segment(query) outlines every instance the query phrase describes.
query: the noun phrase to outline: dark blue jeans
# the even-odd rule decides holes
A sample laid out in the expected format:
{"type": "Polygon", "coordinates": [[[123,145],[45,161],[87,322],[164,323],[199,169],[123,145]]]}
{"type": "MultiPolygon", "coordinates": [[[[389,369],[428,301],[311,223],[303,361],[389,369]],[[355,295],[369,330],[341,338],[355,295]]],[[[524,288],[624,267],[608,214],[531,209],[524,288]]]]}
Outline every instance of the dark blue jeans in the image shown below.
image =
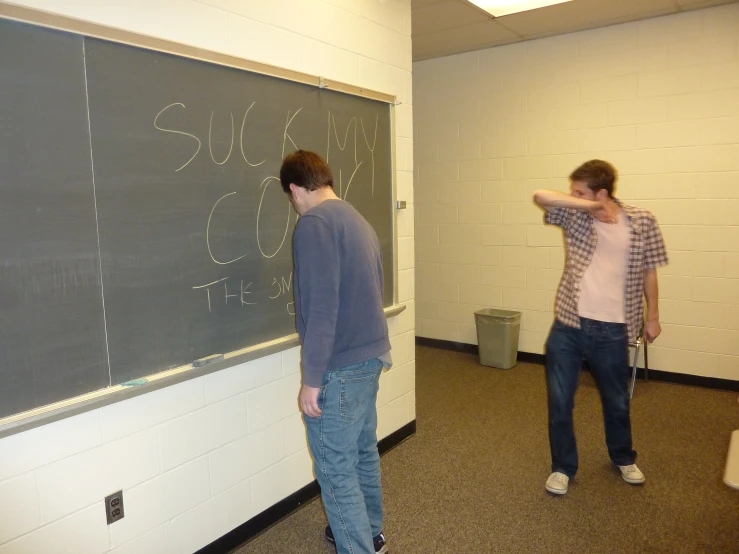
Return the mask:
{"type": "Polygon", "coordinates": [[[580,318],[581,329],[570,327],[556,320],[552,327],[546,346],[546,368],[548,391],[549,423],[549,433],[553,472],[561,472],[572,478],[578,471],[578,457],[573,422],[574,397],[578,387],[583,358],[587,361],[600,392],[604,413],[606,441],[610,458],[617,465],[629,465],[635,463],[636,453],[632,448],[632,438],[630,416],[630,401],[628,391],[629,370],[627,329],[625,324],[611,323],[580,318]]]}

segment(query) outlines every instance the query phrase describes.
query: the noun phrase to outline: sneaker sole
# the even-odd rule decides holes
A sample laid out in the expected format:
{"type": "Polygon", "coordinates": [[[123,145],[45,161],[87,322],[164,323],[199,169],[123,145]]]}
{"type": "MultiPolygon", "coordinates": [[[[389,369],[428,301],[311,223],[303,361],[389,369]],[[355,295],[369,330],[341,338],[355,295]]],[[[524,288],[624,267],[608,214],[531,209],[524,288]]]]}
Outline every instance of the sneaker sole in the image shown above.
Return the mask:
{"type": "MultiPolygon", "coordinates": [[[[388,554],[389,552],[387,545],[385,545],[380,551],[376,551],[376,553],[374,554],[388,554]]],[[[329,543],[335,546],[335,540],[324,534],[324,539],[329,543]]]]}
{"type": "Polygon", "coordinates": [[[568,491],[568,489],[563,490],[559,489],[553,489],[545,485],[545,488],[549,493],[560,496],[566,494],[568,491]]]}
{"type": "Polygon", "coordinates": [[[644,483],[645,482],[645,478],[637,479],[630,479],[622,475],[623,480],[628,483],[634,485],[640,485],[644,483]]]}

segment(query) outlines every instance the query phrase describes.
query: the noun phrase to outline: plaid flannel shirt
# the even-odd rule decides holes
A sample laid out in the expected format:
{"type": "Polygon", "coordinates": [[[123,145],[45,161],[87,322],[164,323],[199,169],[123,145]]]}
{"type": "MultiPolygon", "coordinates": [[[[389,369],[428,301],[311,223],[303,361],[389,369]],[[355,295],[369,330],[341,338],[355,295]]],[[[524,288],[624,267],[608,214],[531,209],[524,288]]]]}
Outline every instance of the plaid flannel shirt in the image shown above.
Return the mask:
{"type": "MultiPolygon", "coordinates": [[[[630,227],[630,241],[625,296],[625,314],[629,342],[635,342],[644,322],[644,271],[666,265],[668,260],[663,239],[656,218],[647,210],[622,204],[615,200],[623,209],[628,219],[630,227]]],[[[569,208],[556,208],[545,216],[546,223],[556,225],[564,229],[566,241],[566,265],[557,295],[556,304],[556,317],[563,323],[572,327],[580,328],[578,308],[580,293],[580,280],[591,262],[597,241],[597,235],[593,223],[594,217],[589,213],[569,208]]]]}

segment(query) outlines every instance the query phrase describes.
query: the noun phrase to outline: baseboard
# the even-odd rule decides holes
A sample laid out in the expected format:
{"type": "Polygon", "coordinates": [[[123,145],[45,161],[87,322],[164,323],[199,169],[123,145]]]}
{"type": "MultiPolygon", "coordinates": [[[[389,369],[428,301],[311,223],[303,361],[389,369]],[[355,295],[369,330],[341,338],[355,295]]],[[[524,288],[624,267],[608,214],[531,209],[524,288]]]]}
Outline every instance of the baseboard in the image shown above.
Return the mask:
{"type": "MultiPolygon", "coordinates": [[[[659,370],[649,369],[649,380],[664,382],[697,387],[739,392],[739,381],[671,372],[659,370]]],[[[477,345],[420,337],[416,337],[416,345],[467,353],[478,355],[477,345]]],[[[544,364],[545,356],[541,354],[518,352],[518,360],[522,362],[544,364]]],[[[643,379],[645,375],[644,368],[637,368],[637,378],[643,379]]],[[[583,368],[587,370],[587,364],[583,368]]]]}
{"type": "MultiPolygon", "coordinates": [[[[690,386],[737,392],[739,392],[739,381],[686,374],[676,373],[658,370],[649,369],[649,380],[658,381],[690,386]]],[[[637,378],[644,378],[644,368],[637,368],[637,378]]]]}
{"type": "MultiPolygon", "coordinates": [[[[320,495],[320,489],[315,480],[294,493],[198,551],[196,554],[228,554],[240,548],[247,542],[290,515],[302,506],[320,495]]],[[[416,420],[414,420],[378,442],[378,449],[381,456],[414,435],[416,431],[416,420]]]]}
{"type": "Polygon", "coordinates": [[[416,345],[436,348],[446,350],[464,352],[477,355],[478,353],[478,346],[476,345],[458,342],[420,337],[415,338],[416,345]]]}
{"type": "Polygon", "coordinates": [[[378,442],[378,449],[380,456],[385,454],[416,434],[416,421],[415,419],[378,442]]]}

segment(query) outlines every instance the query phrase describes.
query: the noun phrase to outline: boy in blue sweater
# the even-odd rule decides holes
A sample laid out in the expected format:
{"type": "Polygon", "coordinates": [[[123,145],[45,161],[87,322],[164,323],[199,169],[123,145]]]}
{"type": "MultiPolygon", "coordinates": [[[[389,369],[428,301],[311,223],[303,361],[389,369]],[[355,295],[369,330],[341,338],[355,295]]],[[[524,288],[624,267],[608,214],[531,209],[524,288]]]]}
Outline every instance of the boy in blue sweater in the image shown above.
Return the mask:
{"type": "Polygon", "coordinates": [[[380,465],[376,435],[377,421],[376,400],[381,371],[391,363],[387,323],[383,308],[383,275],[380,243],[372,227],[353,207],[334,195],[331,169],[320,156],[312,152],[298,150],[284,159],[280,172],[281,185],[300,216],[294,235],[295,297],[297,325],[302,347],[303,382],[299,400],[308,432],[308,440],[329,523],[324,534],[340,553],[387,553],[383,532],[383,510],[380,465]]]}

